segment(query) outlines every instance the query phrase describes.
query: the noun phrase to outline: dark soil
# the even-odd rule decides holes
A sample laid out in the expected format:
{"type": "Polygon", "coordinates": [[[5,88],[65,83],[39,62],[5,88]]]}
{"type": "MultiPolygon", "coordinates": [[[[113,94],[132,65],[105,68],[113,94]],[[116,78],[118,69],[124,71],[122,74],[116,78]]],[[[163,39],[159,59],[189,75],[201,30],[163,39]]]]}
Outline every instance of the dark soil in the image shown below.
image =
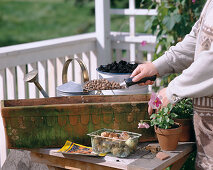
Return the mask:
{"type": "Polygon", "coordinates": [[[176,128],[180,127],[179,126],[178,124],[175,124],[171,126],[171,129],[176,128]]]}
{"type": "Polygon", "coordinates": [[[116,61],[110,64],[104,65],[100,65],[100,67],[98,67],[98,70],[103,72],[116,73],[132,73],[134,70],[138,65],[139,64],[131,64],[125,61],[121,60],[121,61],[117,63],[116,61]]]}

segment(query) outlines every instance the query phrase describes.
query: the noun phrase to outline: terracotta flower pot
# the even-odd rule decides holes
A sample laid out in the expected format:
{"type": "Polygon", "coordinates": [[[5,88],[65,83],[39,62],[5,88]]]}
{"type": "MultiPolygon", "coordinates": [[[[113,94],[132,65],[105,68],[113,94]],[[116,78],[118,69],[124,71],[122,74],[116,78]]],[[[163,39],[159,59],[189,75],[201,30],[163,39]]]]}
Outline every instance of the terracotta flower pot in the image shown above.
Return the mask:
{"type": "Polygon", "coordinates": [[[179,138],[182,131],[182,126],[180,125],[181,124],[175,123],[179,125],[179,127],[170,129],[161,129],[155,126],[155,132],[156,132],[159,144],[162,150],[169,151],[175,150],[178,144],[179,138]]]}
{"type": "Polygon", "coordinates": [[[193,123],[192,119],[175,119],[175,122],[179,123],[180,125],[181,123],[182,128],[182,132],[179,139],[180,142],[190,142],[195,141],[195,137],[193,127],[193,123]]]}

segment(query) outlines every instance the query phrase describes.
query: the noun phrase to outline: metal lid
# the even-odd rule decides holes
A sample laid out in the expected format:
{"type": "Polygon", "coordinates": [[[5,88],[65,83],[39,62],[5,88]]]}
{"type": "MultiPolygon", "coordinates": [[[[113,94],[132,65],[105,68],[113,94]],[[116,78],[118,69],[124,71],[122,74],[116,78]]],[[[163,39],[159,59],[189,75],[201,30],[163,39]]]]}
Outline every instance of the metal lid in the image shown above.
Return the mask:
{"type": "Polygon", "coordinates": [[[74,93],[78,92],[76,93],[83,92],[83,88],[82,85],[72,81],[71,81],[69,82],[68,82],[57,87],[56,89],[58,92],[67,93],[74,93]]]}

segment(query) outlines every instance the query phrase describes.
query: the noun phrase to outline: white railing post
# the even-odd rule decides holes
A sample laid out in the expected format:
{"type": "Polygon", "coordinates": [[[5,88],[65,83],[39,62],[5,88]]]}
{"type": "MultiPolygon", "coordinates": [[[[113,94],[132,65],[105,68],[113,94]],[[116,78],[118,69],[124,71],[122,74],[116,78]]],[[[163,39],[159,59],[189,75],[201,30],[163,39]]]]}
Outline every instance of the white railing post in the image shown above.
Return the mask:
{"type": "MultiPolygon", "coordinates": [[[[0,170],[1,170],[1,166],[2,167],[4,162],[5,162],[7,155],[7,150],[6,145],[5,134],[4,130],[2,117],[1,115],[1,111],[0,112],[0,140],[1,138],[0,143],[0,170]]],[[[3,69],[4,70],[0,70],[0,100],[2,100],[6,98],[5,95],[5,70],[3,69]]],[[[1,110],[1,106],[0,105],[0,110],[1,110]]]]}
{"type": "MultiPolygon", "coordinates": [[[[130,15],[129,18],[129,25],[130,37],[135,37],[135,17],[134,15],[130,15]]],[[[136,56],[136,52],[135,43],[130,43],[130,61],[135,61],[136,56]]],[[[135,0],[129,0],[129,10],[130,10],[134,11],[135,9],[135,0]]]]}
{"type": "Polygon", "coordinates": [[[15,78],[16,80],[15,75],[15,67],[10,67],[12,68],[6,68],[6,72],[7,84],[7,98],[9,99],[13,99],[17,98],[16,93],[16,83],[14,82],[16,82],[15,78]]]}
{"type": "Polygon", "coordinates": [[[7,149],[6,144],[5,133],[3,123],[2,117],[0,115],[0,140],[1,138],[0,143],[0,170],[1,170],[2,167],[7,157],[7,149]]]}
{"type": "Polygon", "coordinates": [[[112,59],[111,53],[111,49],[110,30],[110,0],[95,0],[95,20],[97,43],[97,48],[98,66],[102,64],[106,64],[111,63],[112,59]]]}
{"type": "Polygon", "coordinates": [[[0,70],[0,100],[2,100],[6,98],[6,96],[5,89],[6,89],[5,86],[6,88],[5,83],[5,69],[1,69],[3,70],[0,70]]]}

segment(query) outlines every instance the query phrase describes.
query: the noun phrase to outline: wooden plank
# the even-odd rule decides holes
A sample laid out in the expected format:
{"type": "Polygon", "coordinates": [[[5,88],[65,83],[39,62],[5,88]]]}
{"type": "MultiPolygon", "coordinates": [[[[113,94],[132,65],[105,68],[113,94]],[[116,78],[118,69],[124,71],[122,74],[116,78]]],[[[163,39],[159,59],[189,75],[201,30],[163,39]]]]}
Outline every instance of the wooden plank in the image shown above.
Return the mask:
{"type": "MultiPolygon", "coordinates": [[[[101,166],[98,168],[103,169],[105,168],[110,169],[108,168],[117,169],[127,169],[127,165],[130,164],[141,157],[142,156],[147,154],[149,152],[142,150],[138,150],[137,153],[133,154],[127,158],[123,158],[113,157],[109,155],[107,155],[104,157],[88,157],[77,155],[69,155],[55,152],[59,149],[55,148],[56,149],[36,149],[30,150],[32,154],[33,153],[42,154],[39,156],[48,155],[53,156],[58,158],[62,161],[66,160],[64,159],[69,159],[71,163],[73,160],[86,163],[90,163],[87,166],[88,169],[91,169],[91,164],[101,166]]],[[[148,144],[144,143],[140,145],[142,147],[147,145],[148,144]]]]}
{"type": "MultiPolygon", "coordinates": [[[[30,99],[37,98],[38,96],[38,92],[34,83],[27,83],[28,87],[28,95],[30,99]]],[[[32,63],[27,65],[28,71],[29,72],[36,69],[37,71],[37,64],[36,63],[32,63]]]]}
{"type": "Polygon", "coordinates": [[[105,102],[109,104],[109,103],[118,102],[126,102],[130,103],[141,102],[147,103],[149,101],[150,97],[150,95],[148,94],[136,94],[134,95],[104,95],[106,96],[95,95],[75,96],[60,97],[60,98],[57,97],[45,99],[45,98],[39,99],[35,99],[15,100],[4,100],[4,108],[10,108],[10,107],[14,109],[13,107],[16,106],[28,106],[47,105],[53,105],[68,104],[72,105],[77,104],[82,104],[82,100],[84,104],[85,103],[103,103],[105,102]]]}
{"type": "Polygon", "coordinates": [[[43,154],[35,153],[36,152],[31,152],[31,157],[32,161],[41,163],[49,165],[53,167],[57,167],[66,169],[77,170],[111,170],[117,170],[117,168],[113,168],[105,166],[102,166],[100,165],[87,162],[75,160],[72,160],[68,158],[64,158],[62,159],[59,157],[52,156],[43,154]]]}
{"type": "Polygon", "coordinates": [[[51,59],[47,60],[47,77],[48,89],[48,93],[50,97],[55,97],[56,95],[56,63],[55,59],[51,59]]]}
{"type": "Polygon", "coordinates": [[[169,156],[170,154],[170,158],[167,159],[163,161],[156,158],[156,157],[153,159],[147,159],[141,158],[135,161],[127,166],[127,170],[145,170],[149,169],[156,170],[162,170],[168,167],[185,156],[192,152],[193,148],[193,143],[189,143],[191,142],[187,143],[180,143],[175,151],[163,151],[166,152],[169,156]]]}
{"type": "MultiPolygon", "coordinates": [[[[38,64],[38,81],[44,90],[45,91],[47,91],[47,83],[46,79],[47,81],[47,77],[46,70],[47,66],[46,63],[47,65],[46,61],[39,61],[38,64]]],[[[44,97],[40,91],[39,92],[39,96],[40,98],[44,98],[44,97]]]]}
{"type": "Polygon", "coordinates": [[[11,67],[13,68],[6,68],[6,72],[7,88],[7,98],[9,99],[13,99],[17,98],[16,93],[16,80],[15,67],[11,67]]]}
{"type": "Polygon", "coordinates": [[[190,155],[191,154],[188,154],[186,155],[180,159],[178,160],[173,164],[172,163],[172,168],[171,166],[170,170],[177,170],[181,169],[181,168],[190,155]]]}
{"type": "Polygon", "coordinates": [[[17,90],[18,94],[18,99],[25,99],[26,97],[26,86],[24,80],[23,80],[26,73],[26,65],[21,65],[23,66],[17,66],[17,84],[18,92],[17,90]]]}
{"type": "MultiPolygon", "coordinates": [[[[170,158],[163,161],[156,158],[153,154],[142,149],[138,149],[136,153],[131,155],[126,158],[122,158],[112,157],[109,155],[101,158],[95,157],[87,157],[75,155],[69,155],[55,152],[59,149],[35,149],[31,151],[32,160],[36,162],[43,163],[56,167],[65,168],[70,169],[68,168],[91,169],[98,167],[99,169],[112,168],[132,170],[145,170],[149,169],[156,170],[160,170],[164,169],[173,164],[175,165],[179,161],[183,162],[186,156],[191,152],[192,152],[194,143],[185,143],[179,143],[178,148],[174,151],[163,151],[170,155],[170,158]]],[[[149,143],[141,143],[138,148],[142,148],[149,143]]]]}
{"type": "MultiPolygon", "coordinates": [[[[90,140],[87,135],[89,132],[97,130],[104,127],[112,129],[124,129],[131,132],[142,133],[137,127],[139,122],[134,120],[140,120],[148,116],[146,111],[148,106],[147,103],[148,99],[148,95],[131,95],[93,96],[86,95],[84,96],[76,96],[48,98],[21,100],[9,100],[3,101],[2,114],[8,127],[16,128],[18,133],[14,135],[19,136],[14,143],[14,136],[10,136],[10,129],[6,129],[8,137],[8,148],[29,148],[36,147],[34,148],[49,147],[61,147],[67,139],[71,139],[82,144],[90,144],[90,140]],[[23,127],[28,130],[23,132],[23,127]],[[21,121],[21,125],[19,125],[19,120],[21,121]],[[32,142],[37,141],[36,144],[32,142]]],[[[148,137],[153,134],[148,131],[147,135],[143,134],[144,138],[148,137]]]]}

